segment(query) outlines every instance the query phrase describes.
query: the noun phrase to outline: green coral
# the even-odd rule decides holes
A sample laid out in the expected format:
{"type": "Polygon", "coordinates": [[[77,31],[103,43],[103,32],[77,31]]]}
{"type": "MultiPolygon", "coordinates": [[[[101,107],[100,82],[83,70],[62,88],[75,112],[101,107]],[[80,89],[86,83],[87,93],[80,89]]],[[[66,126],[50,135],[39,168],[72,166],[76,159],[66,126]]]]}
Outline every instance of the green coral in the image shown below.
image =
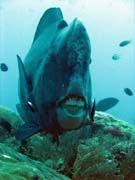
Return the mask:
{"type": "Polygon", "coordinates": [[[117,153],[121,156],[122,153],[122,157],[119,161],[119,165],[121,174],[125,175],[124,176],[124,180],[134,180],[135,178],[135,141],[132,142],[128,144],[125,144],[124,149],[125,150],[121,149],[119,149],[121,150],[117,153]],[[124,153],[124,158],[123,156],[124,153]]]}
{"type": "MultiPolygon", "coordinates": [[[[12,162],[7,162],[7,166],[4,158],[3,160],[0,154],[0,163],[1,167],[5,168],[0,173],[0,179],[6,178],[9,179],[13,179],[13,171],[12,167],[10,173],[7,172],[6,166],[8,167],[10,163],[11,163],[15,170],[15,166],[12,164],[16,164],[23,169],[24,174],[21,174],[20,171],[16,171],[15,178],[16,176],[19,180],[26,179],[26,177],[23,175],[26,174],[28,178],[34,177],[35,174],[27,174],[27,170],[33,172],[32,167],[36,168],[36,174],[42,174],[44,179],[47,179],[45,175],[47,173],[47,177],[57,177],[56,173],[53,169],[62,174],[67,175],[61,178],[67,178],[66,176],[70,177],[73,180],[128,180],[135,180],[135,169],[134,171],[135,163],[135,128],[127,122],[120,120],[108,114],[101,112],[96,112],[95,117],[94,123],[91,123],[90,126],[86,126],[78,130],[66,132],[59,138],[60,142],[59,145],[51,143],[51,136],[44,134],[37,134],[28,139],[27,143],[22,145],[16,140],[12,134],[8,134],[2,129],[1,134],[0,142],[4,143],[6,147],[9,146],[18,151],[28,156],[23,156],[15,151],[13,154],[8,151],[7,155],[11,157],[10,159],[12,162]],[[43,171],[47,172],[44,174],[43,171]],[[24,165],[28,164],[28,166],[24,165]]],[[[16,129],[16,127],[23,121],[16,114],[9,110],[5,108],[0,107],[0,116],[12,124],[13,133],[16,129]]],[[[0,153],[6,154],[6,148],[2,149],[3,148],[0,144],[0,153]]],[[[42,179],[42,176],[39,178],[42,179]]]]}
{"type": "Polygon", "coordinates": [[[60,142],[59,146],[51,143],[50,136],[46,136],[38,134],[30,138],[24,152],[32,158],[42,161],[50,167],[68,176],[74,180],[109,180],[126,180],[125,177],[130,175],[131,177],[135,178],[135,174],[132,168],[132,171],[130,171],[131,168],[126,168],[135,165],[132,159],[132,162],[131,159],[134,153],[131,153],[131,148],[130,144],[133,144],[135,137],[135,128],[128,123],[124,121],[118,119],[108,114],[100,112],[96,112],[94,124],[91,124],[91,126],[87,126],[75,131],[67,132],[60,137],[60,142]],[[126,170],[123,170],[125,166],[126,170]],[[125,165],[122,163],[125,162],[125,165]]]}
{"type": "Polygon", "coordinates": [[[20,117],[19,115],[18,115],[10,109],[4,106],[1,106],[0,104],[0,119],[6,120],[7,121],[11,124],[13,128],[17,129],[20,124],[24,122],[23,121],[20,117]]]}
{"type": "Polygon", "coordinates": [[[104,113],[97,113],[96,115],[97,119],[95,119],[95,125],[93,125],[94,130],[93,131],[94,133],[91,139],[87,139],[84,144],[80,144],[78,147],[77,153],[77,157],[73,167],[73,180],[101,180],[99,179],[106,180],[134,180],[135,178],[135,169],[134,171],[135,163],[135,146],[134,142],[135,136],[135,128],[129,124],[123,121],[117,119],[111,116],[104,113]],[[106,131],[107,127],[109,129],[106,131]]]}
{"type": "Polygon", "coordinates": [[[117,162],[115,161],[113,156],[112,156],[110,151],[108,151],[104,143],[102,144],[101,145],[98,138],[93,138],[92,141],[89,142],[89,141],[84,145],[79,145],[78,148],[78,155],[76,160],[74,164],[74,168],[73,179],[76,180],[82,180],[80,179],[86,180],[90,179],[91,180],[96,180],[100,179],[105,180],[111,179],[109,180],[122,180],[122,176],[119,174],[119,170],[117,167],[117,162]]]}
{"type": "Polygon", "coordinates": [[[66,177],[62,175],[61,175],[55,171],[50,168],[49,168],[42,163],[38,161],[35,161],[31,159],[26,156],[19,153],[10,148],[9,148],[2,144],[0,144],[0,179],[3,180],[30,180],[34,179],[43,180],[68,180],[70,179],[66,177]]]}
{"type": "Polygon", "coordinates": [[[0,106],[0,143],[2,143],[6,144],[6,145],[11,147],[16,150],[17,150],[20,144],[20,142],[17,142],[14,136],[15,133],[20,124],[24,123],[23,122],[20,116],[14,112],[10,109],[6,107],[2,106],[0,106]],[[1,124],[2,121],[8,122],[11,126],[11,131],[9,132],[5,130],[1,124]]]}

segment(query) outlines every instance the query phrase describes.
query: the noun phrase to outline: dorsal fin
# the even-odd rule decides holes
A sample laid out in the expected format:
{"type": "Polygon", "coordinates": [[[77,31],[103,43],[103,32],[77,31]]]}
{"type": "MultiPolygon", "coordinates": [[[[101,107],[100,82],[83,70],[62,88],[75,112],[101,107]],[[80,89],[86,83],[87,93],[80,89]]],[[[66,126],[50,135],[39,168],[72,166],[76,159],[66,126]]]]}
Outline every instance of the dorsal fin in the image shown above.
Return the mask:
{"type": "Polygon", "coordinates": [[[53,23],[58,22],[56,21],[61,21],[63,18],[63,16],[60,8],[48,8],[50,9],[46,10],[41,18],[37,27],[37,30],[36,30],[33,42],[37,39],[44,30],[46,28],[53,23]]]}
{"type": "Polygon", "coordinates": [[[61,29],[68,26],[67,22],[65,20],[61,20],[59,24],[58,25],[58,29],[61,29]]]}

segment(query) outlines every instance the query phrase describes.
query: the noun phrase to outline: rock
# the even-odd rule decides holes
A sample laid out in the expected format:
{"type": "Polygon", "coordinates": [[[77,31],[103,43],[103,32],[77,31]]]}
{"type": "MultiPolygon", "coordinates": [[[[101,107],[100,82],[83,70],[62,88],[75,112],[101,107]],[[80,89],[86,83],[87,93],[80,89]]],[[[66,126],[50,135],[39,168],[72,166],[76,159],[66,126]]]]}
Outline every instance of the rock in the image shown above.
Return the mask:
{"type": "Polygon", "coordinates": [[[0,106],[0,124],[1,126],[1,122],[4,121],[8,122],[11,126],[12,129],[10,130],[14,132],[18,127],[19,125],[23,123],[23,121],[20,117],[19,115],[18,115],[14,112],[8,108],[3,106],[0,106]]]}
{"type": "Polygon", "coordinates": [[[3,180],[69,180],[69,178],[68,178],[63,175],[61,175],[57,172],[46,166],[42,163],[38,161],[35,161],[31,159],[26,156],[19,153],[10,148],[9,148],[3,144],[0,143],[0,179],[3,180]]]}
{"type": "Polygon", "coordinates": [[[23,121],[19,115],[18,115],[14,112],[8,108],[3,106],[0,106],[0,143],[3,143],[15,149],[19,149],[18,148],[20,144],[21,143],[17,142],[14,136],[16,131],[19,126],[19,125],[23,123],[23,121]],[[10,126],[10,130],[9,132],[9,128],[10,126]]]}
{"type": "Polygon", "coordinates": [[[124,177],[132,177],[132,179],[135,179],[135,172],[133,168],[135,165],[134,155],[135,153],[135,128],[128,123],[103,112],[96,112],[95,119],[94,123],[91,123],[91,126],[84,127],[79,130],[71,131],[64,134],[60,136],[60,142],[59,146],[51,143],[51,137],[42,135],[35,135],[29,139],[27,145],[24,149],[24,153],[34,159],[38,159],[54,169],[61,173],[66,175],[74,180],[108,180],[125,180],[124,177]],[[50,166],[48,162],[51,162],[50,166]],[[60,160],[60,164],[58,163],[60,160]]]}
{"type": "MultiPolygon", "coordinates": [[[[28,139],[26,143],[21,145],[20,143],[16,141],[12,133],[8,133],[8,136],[4,136],[4,130],[0,140],[0,142],[4,143],[4,146],[9,146],[13,149],[27,155],[32,162],[32,168],[33,166],[39,170],[41,169],[36,166],[38,165],[33,164],[34,160],[40,162],[45,168],[49,167],[49,172],[54,169],[58,172],[67,176],[73,180],[125,180],[135,180],[135,169],[134,171],[135,163],[135,127],[124,121],[110,115],[106,113],[100,112],[96,112],[94,122],[89,125],[91,126],[86,126],[78,130],[70,131],[65,133],[59,137],[60,142],[59,145],[52,143],[51,139],[51,135],[47,135],[44,133],[40,133],[35,135],[28,139]]],[[[15,132],[17,125],[15,124],[21,124],[22,122],[19,117],[13,113],[12,116],[6,114],[11,113],[11,111],[6,111],[5,116],[9,123],[12,118],[12,127],[15,132]],[[14,120],[14,116],[17,118],[17,120],[14,120]]],[[[1,117],[1,108],[0,110],[0,119],[1,117]]],[[[22,157],[21,153],[17,155],[22,157]]],[[[26,158],[22,161],[26,162],[26,158]]],[[[11,154],[8,155],[13,158],[11,154]]],[[[24,166],[23,171],[25,172],[24,166]]]]}
{"type": "Polygon", "coordinates": [[[131,180],[135,179],[135,169],[134,171],[135,163],[135,128],[126,122],[115,118],[112,116],[101,112],[97,112],[95,118],[95,122],[92,126],[93,130],[92,129],[93,134],[91,138],[87,139],[84,144],[79,144],[77,151],[77,157],[74,163],[73,168],[73,180],[101,180],[99,179],[106,180],[131,180]]]}

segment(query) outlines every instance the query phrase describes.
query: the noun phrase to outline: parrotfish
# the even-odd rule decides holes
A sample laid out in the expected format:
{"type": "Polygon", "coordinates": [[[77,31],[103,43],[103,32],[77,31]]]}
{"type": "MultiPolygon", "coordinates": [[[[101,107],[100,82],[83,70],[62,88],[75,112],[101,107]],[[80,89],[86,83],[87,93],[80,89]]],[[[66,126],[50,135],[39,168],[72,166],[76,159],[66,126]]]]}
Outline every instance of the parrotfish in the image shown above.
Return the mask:
{"type": "Polygon", "coordinates": [[[127,95],[132,96],[133,94],[132,90],[128,88],[124,88],[124,91],[127,95]]]}
{"type": "Polygon", "coordinates": [[[25,123],[21,125],[16,134],[16,138],[22,141],[36,133],[44,131],[53,135],[53,141],[58,141],[58,136],[66,131],[78,129],[85,125],[90,125],[90,121],[94,121],[95,104],[92,99],[91,81],[91,77],[89,69],[89,65],[91,64],[91,50],[90,39],[86,30],[82,22],[76,18],[68,25],[64,19],[60,8],[49,8],[43,15],[40,20],[30,49],[23,62],[18,54],[17,56],[19,71],[19,96],[20,102],[17,106],[18,111],[23,119],[25,123]]]}
{"type": "Polygon", "coordinates": [[[1,71],[6,71],[4,72],[8,71],[8,66],[4,63],[0,63],[0,67],[1,71]]]}
{"type": "Polygon", "coordinates": [[[108,97],[110,98],[105,98],[99,101],[96,105],[96,110],[99,111],[106,111],[116,105],[119,101],[118,99],[113,97],[108,97]]]}
{"type": "MultiPolygon", "coordinates": [[[[63,19],[61,8],[49,8],[43,15],[40,20],[30,49],[23,62],[18,54],[17,56],[19,72],[19,96],[20,102],[17,106],[17,109],[24,122],[20,127],[16,133],[16,138],[21,141],[25,141],[29,137],[39,132],[51,133],[53,137],[53,142],[58,141],[59,135],[64,133],[66,131],[75,130],[87,125],[91,125],[91,121],[94,122],[95,104],[95,99],[93,102],[92,96],[91,77],[89,67],[92,61],[91,58],[91,46],[89,37],[86,29],[81,21],[76,18],[69,24],[63,19]]],[[[110,104],[109,108],[115,105],[110,104]]]]}
{"type": "Polygon", "coordinates": [[[112,58],[115,62],[116,61],[120,59],[120,56],[117,54],[113,54],[112,58]]]}
{"type": "Polygon", "coordinates": [[[132,42],[131,40],[125,40],[121,42],[120,42],[119,46],[122,47],[126,46],[132,42]]]}

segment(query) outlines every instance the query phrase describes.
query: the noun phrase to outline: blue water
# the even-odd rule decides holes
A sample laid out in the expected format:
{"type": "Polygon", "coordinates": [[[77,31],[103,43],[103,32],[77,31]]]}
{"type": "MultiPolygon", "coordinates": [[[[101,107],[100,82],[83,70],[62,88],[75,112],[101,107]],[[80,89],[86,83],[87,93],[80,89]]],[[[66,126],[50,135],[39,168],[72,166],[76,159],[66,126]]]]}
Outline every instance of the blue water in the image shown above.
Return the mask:
{"type": "Polygon", "coordinates": [[[75,17],[79,17],[83,22],[90,36],[92,49],[92,63],[90,67],[93,89],[93,98],[95,97],[97,102],[102,99],[108,97],[116,97],[121,101],[116,106],[108,111],[108,113],[112,114],[133,124],[135,124],[135,112],[134,108],[135,104],[135,53],[135,45],[135,0],[101,0],[103,1],[95,0],[28,0],[21,1],[15,0],[0,0],[0,62],[5,62],[8,66],[9,70],[5,72],[0,71],[0,105],[4,105],[16,111],[16,105],[18,102],[18,92],[17,88],[18,78],[18,71],[16,54],[19,54],[23,60],[30,47],[38,22],[43,13],[47,8],[56,6],[61,7],[66,21],[71,22],[75,17]],[[129,39],[133,42],[124,47],[119,47],[118,45],[121,41],[129,39]],[[126,95],[122,89],[126,87],[131,88],[134,94],[133,96],[126,95]],[[116,61],[112,60],[112,54],[120,54],[120,59],[116,61]]]}

